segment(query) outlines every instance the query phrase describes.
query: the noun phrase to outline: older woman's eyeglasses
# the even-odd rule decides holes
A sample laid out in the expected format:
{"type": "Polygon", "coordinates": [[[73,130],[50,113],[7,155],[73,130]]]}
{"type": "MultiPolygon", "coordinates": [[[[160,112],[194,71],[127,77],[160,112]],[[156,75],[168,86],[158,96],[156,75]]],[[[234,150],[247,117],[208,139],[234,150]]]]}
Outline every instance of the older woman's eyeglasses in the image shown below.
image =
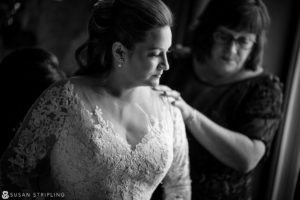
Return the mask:
{"type": "Polygon", "coordinates": [[[215,31],[213,35],[214,41],[220,44],[224,45],[228,45],[232,43],[233,41],[239,48],[244,49],[251,49],[256,41],[253,38],[245,36],[241,36],[237,37],[230,33],[229,33],[222,31],[215,31]]]}

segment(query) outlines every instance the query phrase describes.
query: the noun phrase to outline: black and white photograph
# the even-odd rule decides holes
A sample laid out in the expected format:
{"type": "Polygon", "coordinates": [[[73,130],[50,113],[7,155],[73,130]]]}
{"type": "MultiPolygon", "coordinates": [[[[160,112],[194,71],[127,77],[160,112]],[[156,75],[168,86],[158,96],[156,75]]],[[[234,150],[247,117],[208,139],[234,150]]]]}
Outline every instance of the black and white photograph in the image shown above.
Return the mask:
{"type": "Polygon", "coordinates": [[[300,200],[300,6],[296,0],[68,0],[0,0],[0,59],[1,75],[2,128],[0,138],[0,199],[28,199],[104,200],[300,200]]]}

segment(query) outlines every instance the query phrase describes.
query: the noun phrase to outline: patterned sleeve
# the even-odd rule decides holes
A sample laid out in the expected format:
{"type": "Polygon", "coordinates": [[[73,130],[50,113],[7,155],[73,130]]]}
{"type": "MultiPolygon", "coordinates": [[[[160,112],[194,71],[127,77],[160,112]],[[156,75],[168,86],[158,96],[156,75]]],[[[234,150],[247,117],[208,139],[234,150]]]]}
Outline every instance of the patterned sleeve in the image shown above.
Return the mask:
{"type": "Polygon", "coordinates": [[[189,163],[189,159],[188,144],[186,136],[185,128],[181,113],[177,108],[172,108],[174,109],[173,114],[174,138],[173,149],[174,155],[173,162],[169,171],[163,182],[164,194],[164,199],[169,200],[191,200],[191,185],[189,163]]]}
{"type": "Polygon", "coordinates": [[[0,164],[0,184],[1,190],[20,192],[29,192],[40,191],[43,184],[52,184],[47,179],[50,173],[49,166],[49,158],[51,150],[58,137],[58,133],[61,134],[67,115],[67,108],[69,103],[66,97],[67,92],[64,88],[65,84],[62,82],[54,84],[47,89],[43,93],[35,102],[27,114],[22,124],[9,146],[1,157],[0,164]]]}
{"type": "Polygon", "coordinates": [[[282,84],[278,78],[269,74],[268,76],[265,76],[257,82],[254,85],[250,91],[246,96],[244,102],[241,104],[240,111],[237,117],[241,121],[238,123],[238,130],[245,134],[249,137],[253,139],[257,139],[263,141],[266,146],[266,152],[265,157],[269,154],[271,144],[275,134],[277,132],[282,116],[282,105],[283,97],[282,84]]]}

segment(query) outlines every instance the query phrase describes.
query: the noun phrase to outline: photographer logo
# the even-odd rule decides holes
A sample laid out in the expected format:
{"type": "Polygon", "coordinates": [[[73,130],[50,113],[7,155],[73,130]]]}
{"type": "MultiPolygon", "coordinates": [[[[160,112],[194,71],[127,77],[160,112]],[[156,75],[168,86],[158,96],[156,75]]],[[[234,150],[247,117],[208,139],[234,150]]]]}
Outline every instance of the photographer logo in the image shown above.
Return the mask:
{"type": "Polygon", "coordinates": [[[2,199],[8,199],[9,198],[8,191],[3,191],[2,194],[2,199]]]}

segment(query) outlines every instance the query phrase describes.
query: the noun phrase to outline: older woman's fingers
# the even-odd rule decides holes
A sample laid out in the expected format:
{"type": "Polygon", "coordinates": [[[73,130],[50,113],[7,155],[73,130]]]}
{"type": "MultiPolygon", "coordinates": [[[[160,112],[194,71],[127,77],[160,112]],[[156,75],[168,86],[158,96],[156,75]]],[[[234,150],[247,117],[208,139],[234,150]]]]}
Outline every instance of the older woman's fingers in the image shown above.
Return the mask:
{"type": "Polygon", "coordinates": [[[159,85],[155,87],[154,86],[153,90],[157,91],[163,96],[165,96],[171,98],[174,102],[174,100],[178,100],[181,99],[181,96],[179,92],[175,90],[173,90],[169,87],[165,85],[159,85]]]}
{"type": "Polygon", "coordinates": [[[171,91],[166,91],[164,92],[165,96],[171,97],[177,100],[181,98],[181,96],[179,92],[175,90],[169,90],[171,91]]]}
{"type": "Polygon", "coordinates": [[[153,90],[160,91],[170,91],[171,89],[171,88],[165,85],[160,85],[153,87],[153,90]]]}

